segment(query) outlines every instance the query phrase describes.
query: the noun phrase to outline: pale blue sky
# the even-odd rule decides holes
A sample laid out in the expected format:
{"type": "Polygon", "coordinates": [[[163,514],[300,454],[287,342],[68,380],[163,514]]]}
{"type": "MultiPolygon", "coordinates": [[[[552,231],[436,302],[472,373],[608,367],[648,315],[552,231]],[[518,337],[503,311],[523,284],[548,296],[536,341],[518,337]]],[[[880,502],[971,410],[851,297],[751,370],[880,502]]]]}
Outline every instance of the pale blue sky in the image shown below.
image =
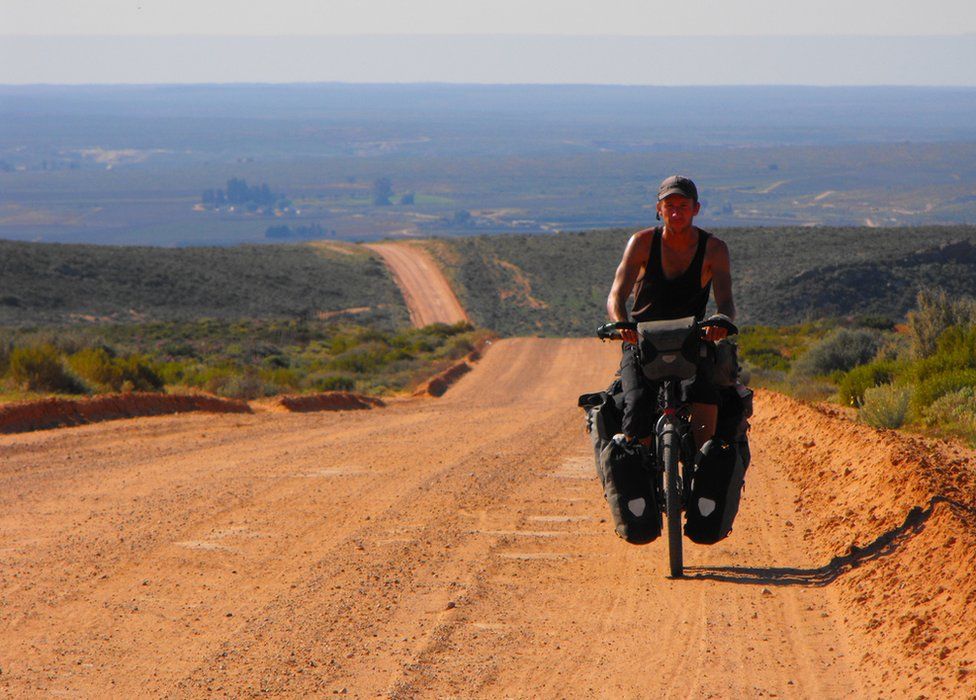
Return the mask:
{"type": "Polygon", "coordinates": [[[659,0],[267,0],[258,4],[242,0],[0,0],[0,84],[53,83],[359,82],[572,83],[675,85],[793,84],[806,85],[919,85],[976,86],[976,0],[817,0],[800,3],[781,0],[665,1],[659,0]]]}
{"type": "Polygon", "coordinates": [[[172,35],[189,34],[224,35],[437,34],[533,34],[686,36],[691,35],[938,35],[976,32],[976,4],[971,0],[829,0],[794,2],[787,0],[684,0],[675,3],[662,0],[279,0],[260,2],[241,0],[0,0],[0,35],[172,35]]]}

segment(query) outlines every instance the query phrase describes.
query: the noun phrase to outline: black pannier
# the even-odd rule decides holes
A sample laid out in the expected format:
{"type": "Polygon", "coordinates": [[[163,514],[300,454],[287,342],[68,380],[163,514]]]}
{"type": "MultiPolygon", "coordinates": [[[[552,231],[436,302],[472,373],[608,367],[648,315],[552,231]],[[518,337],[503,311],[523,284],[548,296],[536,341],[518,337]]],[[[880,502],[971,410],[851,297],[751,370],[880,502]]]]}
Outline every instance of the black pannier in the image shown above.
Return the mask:
{"type": "Polygon", "coordinates": [[[581,395],[577,404],[584,409],[586,416],[586,429],[591,439],[594,449],[594,457],[598,475],[600,474],[600,454],[616,433],[621,433],[622,425],[623,399],[620,380],[615,380],[606,391],[581,395]]]}
{"type": "Polygon", "coordinates": [[[587,427],[594,449],[596,470],[609,506],[616,533],[626,541],[635,544],[648,543],[660,536],[662,525],[660,509],[653,486],[651,467],[644,463],[644,451],[617,443],[612,438],[621,431],[623,398],[619,379],[605,391],[580,396],[578,404],[586,411],[587,427]]]}
{"type": "Polygon", "coordinates": [[[645,462],[645,452],[641,449],[611,440],[602,451],[598,466],[606,500],[609,506],[617,535],[632,544],[643,544],[651,542],[660,536],[662,529],[662,516],[652,483],[651,469],[645,462]]]}
{"type": "Polygon", "coordinates": [[[716,436],[703,446],[696,459],[686,511],[685,535],[697,544],[713,544],[730,535],[739,507],[745,473],[751,457],[747,439],[748,420],[752,411],[752,392],[741,384],[722,391],[722,404],[716,436]]]}

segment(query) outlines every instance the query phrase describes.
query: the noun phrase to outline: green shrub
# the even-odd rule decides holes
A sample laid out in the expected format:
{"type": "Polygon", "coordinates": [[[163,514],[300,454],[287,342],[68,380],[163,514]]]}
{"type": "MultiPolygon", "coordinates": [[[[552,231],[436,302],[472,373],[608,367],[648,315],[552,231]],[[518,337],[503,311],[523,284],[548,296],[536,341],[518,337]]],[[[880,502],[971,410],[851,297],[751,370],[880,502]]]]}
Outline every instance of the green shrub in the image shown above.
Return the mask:
{"type": "Polygon", "coordinates": [[[887,384],[882,386],[867,388],[864,393],[864,399],[858,414],[859,419],[872,427],[893,429],[901,427],[905,421],[912,393],[911,388],[887,384]]]}
{"type": "Polygon", "coordinates": [[[747,356],[743,352],[743,361],[755,367],[766,370],[772,370],[787,371],[790,366],[789,359],[784,356],[780,350],[773,348],[758,348],[749,352],[747,356]]]}
{"type": "Polygon", "coordinates": [[[788,381],[787,388],[789,394],[798,400],[811,402],[816,401],[823,401],[835,394],[836,390],[834,385],[815,379],[816,378],[791,376],[788,381]]]}
{"type": "Polygon", "coordinates": [[[165,384],[156,367],[149,359],[141,355],[131,355],[125,358],[115,360],[115,364],[121,376],[122,384],[119,388],[123,389],[127,385],[131,386],[132,390],[143,391],[159,391],[163,389],[165,384]]]}
{"type": "Polygon", "coordinates": [[[917,296],[917,309],[909,312],[907,319],[908,332],[913,356],[917,358],[927,357],[935,352],[938,340],[945,330],[952,326],[959,326],[971,323],[976,316],[976,300],[966,297],[953,299],[942,289],[922,289],[917,296]]]}
{"type": "Polygon", "coordinates": [[[71,369],[88,382],[100,388],[115,391],[157,391],[163,389],[164,381],[150,361],[142,355],[131,355],[125,358],[114,358],[105,347],[82,349],[69,357],[68,362],[71,369]]]}
{"type": "Polygon", "coordinates": [[[888,361],[876,361],[863,365],[857,366],[845,374],[839,382],[838,398],[841,404],[858,407],[864,402],[864,393],[866,389],[893,382],[897,366],[896,363],[888,361]]]}
{"type": "Polygon", "coordinates": [[[911,342],[908,336],[903,333],[885,333],[881,335],[879,348],[875,357],[876,360],[901,362],[911,359],[911,342]]]}
{"type": "Polygon", "coordinates": [[[240,374],[231,375],[220,385],[219,390],[215,392],[224,397],[245,400],[250,400],[262,397],[277,394],[277,387],[264,381],[256,371],[249,369],[240,374]]]}
{"type": "Polygon", "coordinates": [[[384,344],[374,341],[370,341],[357,346],[351,347],[332,359],[329,365],[331,369],[362,374],[373,372],[384,364],[388,349],[384,344]]]}
{"type": "Polygon", "coordinates": [[[12,345],[7,340],[0,340],[0,376],[6,375],[9,369],[10,354],[12,350],[12,345]]]}
{"type": "Polygon", "coordinates": [[[67,361],[71,369],[78,375],[89,383],[96,386],[116,390],[120,388],[123,380],[119,368],[115,365],[114,360],[106,348],[102,347],[82,349],[70,356],[67,361]]]}
{"type": "Polygon", "coordinates": [[[813,346],[793,364],[793,373],[799,376],[827,376],[836,371],[846,372],[859,365],[869,362],[876,354],[881,342],[879,333],[873,330],[840,328],[835,331],[813,346]]]}
{"type": "Polygon", "coordinates": [[[300,373],[292,369],[286,368],[277,368],[270,371],[266,370],[261,373],[267,383],[281,388],[294,389],[300,388],[301,384],[301,378],[300,373]]]}
{"type": "Polygon", "coordinates": [[[976,326],[963,327],[959,326],[951,326],[943,331],[937,340],[932,353],[925,357],[916,361],[912,366],[912,376],[915,381],[924,381],[933,376],[957,370],[976,368],[976,326]]]}
{"type": "Polygon", "coordinates": [[[976,386],[976,369],[957,369],[930,376],[917,384],[914,394],[913,403],[916,410],[920,415],[924,414],[924,410],[941,397],[958,391],[965,388],[976,386]]]}
{"type": "Polygon", "coordinates": [[[331,373],[327,374],[318,374],[310,376],[306,379],[306,387],[315,391],[350,391],[355,388],[356,382],[353,377],[345,374],[340,374],[331,373]]]}
{"type": "Polygon", "coordinates": [[[58,351],[51,345],[46,344],[34,347],[16,347],[10,353],[8,375],[27,391],[49,392],[75,394],[86,393],[86,389],[80,381],[66,371],[58,351]]]}
{"type": "Polygon", "coordinates": [[[924,421],[929,425],[940,426],[956,431],[971,434],[976,433],[976,387],[969,386],[944,395],[937,399],[922,411],[924,421]]]}

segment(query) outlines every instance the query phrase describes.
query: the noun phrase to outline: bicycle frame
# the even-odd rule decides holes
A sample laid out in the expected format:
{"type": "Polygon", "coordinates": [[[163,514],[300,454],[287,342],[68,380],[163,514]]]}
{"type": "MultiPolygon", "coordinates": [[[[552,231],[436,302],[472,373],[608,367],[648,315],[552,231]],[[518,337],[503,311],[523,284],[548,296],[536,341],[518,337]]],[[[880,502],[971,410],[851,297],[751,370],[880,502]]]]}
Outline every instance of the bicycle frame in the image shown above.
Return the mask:
{"type": "Polygon", "coordinates": [[[690,423],[683,411],[684,405],[680,399],[680,381],[676,379],[663,379],[660,391],[660,402],[661,414],[655,426],[655,452],[659,471],[663,477],[661,507],[666,516],[670,573],[672,577],[681,577],[683,573],[682,513],[685,509],[694,457],[688,446],[690,423]]]}

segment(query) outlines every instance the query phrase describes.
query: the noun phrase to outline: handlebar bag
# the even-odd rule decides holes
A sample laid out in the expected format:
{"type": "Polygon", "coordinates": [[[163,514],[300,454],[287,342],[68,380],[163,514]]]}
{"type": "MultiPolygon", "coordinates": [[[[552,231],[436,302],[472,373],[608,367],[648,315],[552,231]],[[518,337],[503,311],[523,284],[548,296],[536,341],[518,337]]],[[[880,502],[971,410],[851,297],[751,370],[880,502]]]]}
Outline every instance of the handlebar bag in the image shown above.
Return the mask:
{"type": "Polygon", "coordinates": [[[731,533],[734,520],[737,514],[747,465],[737,443],[714,437],[702,447],[696,459],[686,513],[685,534],[691,541],[700,544],[713,544],[725,538],[731,533]]]}
{"type": "Polygon", "coordinates": [[[639,341],[643,373],[648,380],[657,381],[667,378],[690,379],[695,376],[699,359],[700,339],[695,317],[687,317],[679,319],[643,322],[638,323],[639,341]]]}

